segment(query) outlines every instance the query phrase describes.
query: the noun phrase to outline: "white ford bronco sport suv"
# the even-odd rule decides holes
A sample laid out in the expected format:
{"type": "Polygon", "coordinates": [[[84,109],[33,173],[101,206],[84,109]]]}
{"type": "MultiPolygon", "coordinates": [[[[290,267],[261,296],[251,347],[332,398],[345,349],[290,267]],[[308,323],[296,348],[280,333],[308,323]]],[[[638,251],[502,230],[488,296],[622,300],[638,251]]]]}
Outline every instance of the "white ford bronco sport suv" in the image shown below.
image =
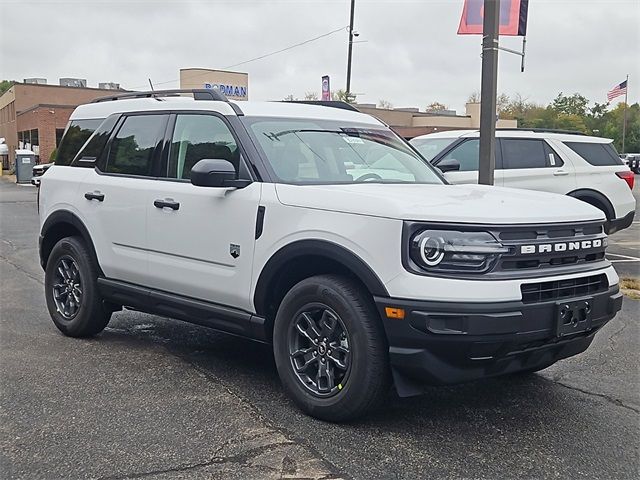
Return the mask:
{"type": "MultiPolygon", "coordinates": [[[[634,175],[618,156],[610,139],[585,135],[566,131],[522,128],[524,129],[497,129],[495,185],[543,191],[568,195],[586,202],[602,210],[606,216],[605,231],[609,234],[631,226],[635,213],[636,203],[633,195],[634,175]]],[[[479,133],[476,129],[433,133],[417,137],[411,140],[412,145],[427,159],[443,171],[446,179],[453,184],[478,183],[479,133]]]]}
{"type": "Polygon", "coordinates": [[[588,348],[596,333],[622,308],[616,272],[605,258],[604,214],[586,203],[565,196],[476,185],[451,186],[407,144],[382,123],[341,103],[324,106],[274,102],[231,102],[215,90],[123,94],[78,107],[72,115],[55,163],[41,178],[39,193],[41,266],[45,269],[45,299],[54,324],[67,336],[84,337],[103,331],[113,312],[124,307],[182,320],[272,344],[278,373],[288,394],[307,414],[336,422],[360,416],[383,400],[392,382],[401,397],[421,393],[424,385],[463,382],[484,377],[539,370],[588,348]]]}

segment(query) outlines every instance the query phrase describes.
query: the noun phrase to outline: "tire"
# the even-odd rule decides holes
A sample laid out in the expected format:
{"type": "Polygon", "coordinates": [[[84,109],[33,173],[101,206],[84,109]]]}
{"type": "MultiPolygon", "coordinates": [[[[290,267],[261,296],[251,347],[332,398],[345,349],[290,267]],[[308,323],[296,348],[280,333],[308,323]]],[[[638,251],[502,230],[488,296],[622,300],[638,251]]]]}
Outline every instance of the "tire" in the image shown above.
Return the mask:
{"type": "Polygon", "coordinates": [[[107,309],[103,303],[97,287],[98,269],[97,262],[92,256],[81,237],[68,237],[62,239],[54,246],[48,259],[45,271],[45,298],[50,315],[57,328],[64,334],[71,337],[90,337],[102,331],[107,325],[111,316],[111,310],[107,309]]]}
{"type": "Polygon", "coordinates": [[[285,391],[304,412],[312,416],[326,421],[337,422],[354,420],[379,406],[388,393],[391,379],[386,338],[379,316],[367,292],[358,284],[344,277],[336,275],[321,275],[306,279],[295,285],[285,296],[278,310],[275,321],[273,343],[276,366],[285,391]]]}

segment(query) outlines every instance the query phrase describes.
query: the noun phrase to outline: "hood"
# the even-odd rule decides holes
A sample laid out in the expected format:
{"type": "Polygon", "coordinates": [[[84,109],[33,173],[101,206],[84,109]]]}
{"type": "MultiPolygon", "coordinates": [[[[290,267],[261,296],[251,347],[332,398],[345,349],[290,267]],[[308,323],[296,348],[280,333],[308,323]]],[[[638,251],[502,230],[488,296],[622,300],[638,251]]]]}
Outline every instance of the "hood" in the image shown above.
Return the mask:
{"type": "Polygon", "coordinates": [[[284,205],[406,220],[452,223],[501,224],[552,223],[605,220],[604,214],[599,210],[579,200],[563,195],[519,189],[480,185],[446,185],[388,184],[363,183],[346,185],[299,185],[277,184],[276,191],[279,199],[284,205]]]}

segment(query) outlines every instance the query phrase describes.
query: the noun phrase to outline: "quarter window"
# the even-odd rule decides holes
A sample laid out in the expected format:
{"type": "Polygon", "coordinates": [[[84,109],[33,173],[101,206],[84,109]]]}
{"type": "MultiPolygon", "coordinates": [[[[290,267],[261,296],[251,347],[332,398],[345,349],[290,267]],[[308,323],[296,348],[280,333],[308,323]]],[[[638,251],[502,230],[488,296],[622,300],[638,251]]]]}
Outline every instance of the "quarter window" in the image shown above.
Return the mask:
{"type": "Polygon", "coordinates": [[[167,116],[163,115],[135,115],[127,117],[112,142],[105,170],[109,173],[144,176],[151,176],[153,163],[154,153],[164,131],[167,116]]]}
{"type": "Polygon", "coordinates": [[[89,119],[87,120],[72,120],[69,124],[65,133],[61,140],[55,162],[56,165],[70,165],[72,161],[81,148],[100,124],[102,123],[103,119],[89,119]]]}
{"type": "Polygon", "coordinates": [[[565,142],[566,145],[590,164],[596,166],[604,166],[621,165],[622,163],[615,150],[611,144],[576,142],[565,142]]]}
{"type": "Polygon", "coordinates": [[[168,178],[181,179],[189,179],[191,170],[196,163],[203,159],[224,159],[232,163],[238,172],[240,157],[239,149],[231,132],[222,119],[212,115],[185,114],[177,116],[170,150],[167,174],[168,178]]]}

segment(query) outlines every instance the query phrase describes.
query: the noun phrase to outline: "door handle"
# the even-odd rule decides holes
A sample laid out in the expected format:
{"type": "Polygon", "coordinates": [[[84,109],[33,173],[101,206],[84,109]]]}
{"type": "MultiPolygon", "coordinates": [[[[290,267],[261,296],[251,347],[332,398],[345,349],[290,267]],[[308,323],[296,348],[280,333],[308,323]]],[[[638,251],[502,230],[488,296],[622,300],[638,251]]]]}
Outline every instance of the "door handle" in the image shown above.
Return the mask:
{"type": "Polygon", "coordinates": [[[175,210],[178,210],[180,206],[180,203],[175,201],[171,199],[156,199],[154,202],[154,206],[159,209],[168,208],[175,210]]]}
{"type": "Polygon", "coordinates": [[[100,202],[104,201],[105,196],[101,192],[97,191],[93,192],[88,192],[84,194],[84,197],[88,200],[96,200],[100,202]]]}
{"type": "Polygon", "coordinates": [[[555,176],[564,176],[569,175],[569,172],[562,170],[557,170],[552,174],[555,176]]]}

